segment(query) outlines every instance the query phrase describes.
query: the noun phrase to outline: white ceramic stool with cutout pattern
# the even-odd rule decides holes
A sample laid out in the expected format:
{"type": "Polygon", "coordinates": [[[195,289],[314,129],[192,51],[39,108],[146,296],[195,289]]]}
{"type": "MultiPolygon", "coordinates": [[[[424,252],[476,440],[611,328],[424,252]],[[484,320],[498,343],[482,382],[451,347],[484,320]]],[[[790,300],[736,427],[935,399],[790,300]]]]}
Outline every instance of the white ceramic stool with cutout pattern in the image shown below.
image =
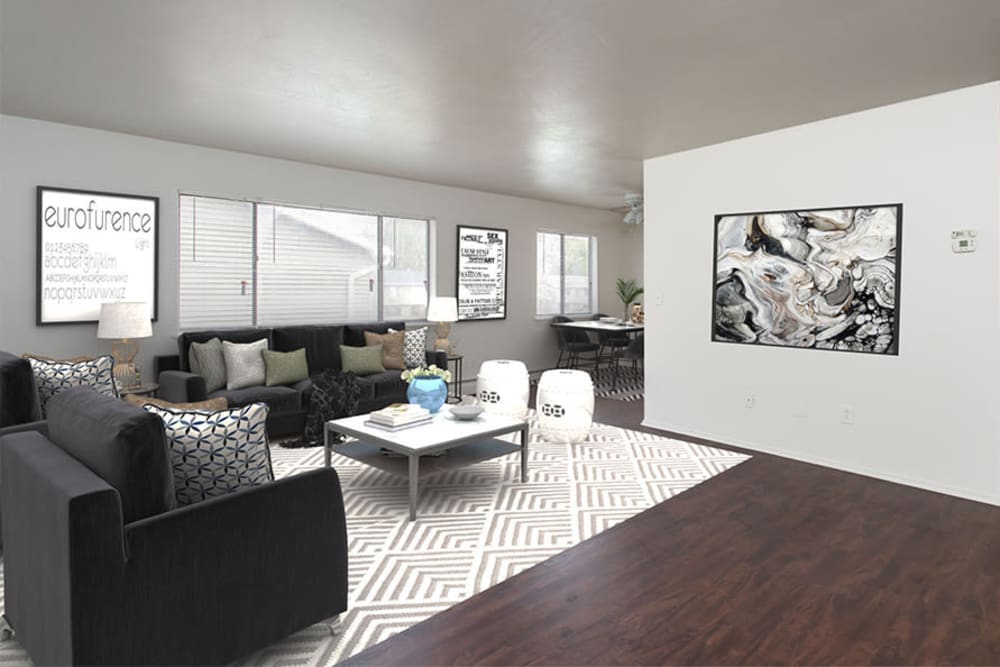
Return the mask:
{"type": "Polygon", "coordinates": [[[536,401],[536,412],[540,431],[544,440],[551,442],[577,443],[585,440],[588,436],[592,425],[595,399],[592,379],[586,371],[563,369],[556,369],[544,372],[539,380],[536,401]]]}
{"type": "Polygon", "coordinates": [[[523,362],[514,360],[489,360],[481,364],[477,378],[477,397],[485,412],[525,419],[528,410],[529,384],[527,367],[523,362]]]}

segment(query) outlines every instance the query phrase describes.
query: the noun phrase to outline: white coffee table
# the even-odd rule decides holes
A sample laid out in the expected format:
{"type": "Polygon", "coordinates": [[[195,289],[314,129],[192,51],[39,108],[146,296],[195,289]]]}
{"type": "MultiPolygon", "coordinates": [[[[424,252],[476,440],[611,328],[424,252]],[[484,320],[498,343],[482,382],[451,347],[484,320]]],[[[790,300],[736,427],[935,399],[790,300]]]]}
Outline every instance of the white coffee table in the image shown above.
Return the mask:
{"type": "Polygon", "coordinates": [[[393,432],[365,425],[369,415],[358,415],[326,422],[324,430],[325,467],[330,467],[333,447],[350,457],[391,472],[407,475],[409,485],[409,520],[415,520],[420,476],[420,456],[455,449],[446,457],[429,461],[433,465],[425,466],[428,474],[501,456],[520,449],[521,483],[527,480],[528,423],[523,420],[484,412],[476,420],[468,421],[457,420],[443,409],[427,424],[393,432]],[[407,457],[408,467],[402,470],[380,452],[383,448],[407,457]],[[334,445],[329,437],[332,432],[356,438],[358,442],[350,442],[334,445]],[[520,432],[520,447],[496,438],[497,436],[520,432]]]}

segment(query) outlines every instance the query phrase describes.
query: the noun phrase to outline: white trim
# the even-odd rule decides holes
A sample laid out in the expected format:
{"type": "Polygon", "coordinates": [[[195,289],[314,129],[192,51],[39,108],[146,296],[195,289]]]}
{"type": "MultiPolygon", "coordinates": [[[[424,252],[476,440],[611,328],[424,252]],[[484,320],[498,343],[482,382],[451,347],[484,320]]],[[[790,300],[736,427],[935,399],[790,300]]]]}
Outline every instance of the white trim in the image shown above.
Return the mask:
{"type": "Polygon", "coordinates": [[[688,437],[710,440],[722,446],[730,446],[841,471],[928,491],[939,493],[993,505],[1000,506],[1000,495],[989,496],[965,488],[938,484],[933,482],[896,474],[886,474],[866,467],[847,464],[822,457],[805,456],[778,448],[763,446],[759,444],[726,438],[707,432],[697,434],[688,429],[658,423],[645,417],[640,425],[648,428],[675,433],[679,440],[688,437]]]}

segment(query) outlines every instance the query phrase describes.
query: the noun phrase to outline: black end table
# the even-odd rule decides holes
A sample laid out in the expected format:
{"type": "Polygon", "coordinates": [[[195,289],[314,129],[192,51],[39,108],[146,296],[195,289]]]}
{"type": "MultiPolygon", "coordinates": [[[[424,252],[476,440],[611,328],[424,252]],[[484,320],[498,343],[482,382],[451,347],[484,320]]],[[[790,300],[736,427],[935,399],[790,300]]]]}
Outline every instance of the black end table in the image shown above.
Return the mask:
{"type": "Polygon", "coordinates": [[[463,365],[464,355],[460,354],[449,354],[447,358],[449,368],[452,369],[452,386],[453,390],[451,395],[447,399],[447,403],[459,403],[462,398],[461,390],[463,379],[463,365]]]}

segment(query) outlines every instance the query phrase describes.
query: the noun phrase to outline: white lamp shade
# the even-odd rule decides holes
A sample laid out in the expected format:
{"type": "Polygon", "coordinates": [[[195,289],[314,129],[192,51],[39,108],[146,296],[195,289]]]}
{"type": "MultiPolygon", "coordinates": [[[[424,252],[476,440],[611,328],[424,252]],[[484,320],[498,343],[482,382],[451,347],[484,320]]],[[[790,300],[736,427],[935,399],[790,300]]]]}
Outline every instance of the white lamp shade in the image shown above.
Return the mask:
{"type": "Polygon", "coordinates": [[[453,297],[431,297],[427,311],[426,320],[433,322],[456,322],[458,319],[457,298],[453,297]]]}
{"type": "Polygon", "coordinates": [[[152,337],[152,331],[150,309],[149,304],[144,302],[118,302],[102,304],[101,309],[97,337],[101,339],[130,339],[152,337]]]}

